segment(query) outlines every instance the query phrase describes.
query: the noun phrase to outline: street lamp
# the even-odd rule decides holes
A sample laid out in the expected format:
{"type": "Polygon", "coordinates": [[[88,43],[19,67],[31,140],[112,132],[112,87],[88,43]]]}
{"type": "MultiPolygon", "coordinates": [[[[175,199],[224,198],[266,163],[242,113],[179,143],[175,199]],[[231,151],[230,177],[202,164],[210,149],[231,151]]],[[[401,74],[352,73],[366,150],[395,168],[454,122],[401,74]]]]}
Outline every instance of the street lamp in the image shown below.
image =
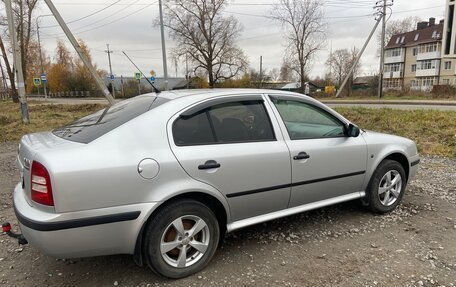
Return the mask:
{"type": "MultiPolygon", "coordinates": [[[[42,55],[40,40],[39,25],[39,18],[43,17],[52,16],[54,16],[51,14],[48,14],[44,15],[40,15],[36,18],[37,34],[39,50],[40,61],[41,69],[41,75],[44,75],[44,71],[42,55]]],[[[46,100],[47,98],[46,81],[43,82],[44,94],[46,100]]]]}

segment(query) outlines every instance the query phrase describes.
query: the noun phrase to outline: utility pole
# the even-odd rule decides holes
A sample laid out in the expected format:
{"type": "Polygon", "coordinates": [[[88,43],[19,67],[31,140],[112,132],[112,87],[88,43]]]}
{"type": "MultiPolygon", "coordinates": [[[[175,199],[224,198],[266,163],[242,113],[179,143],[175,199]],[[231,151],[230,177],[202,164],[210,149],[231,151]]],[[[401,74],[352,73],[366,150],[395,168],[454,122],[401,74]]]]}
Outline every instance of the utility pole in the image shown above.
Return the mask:
{"type": "Polygon", "coordinates": [[[109,44],[105,44],[107,45],[107,50],[105,50],[108,56],[109,67],[110,71],[110,78],[112,90],[112,95],[114,99],[115,97],[115,92],[114,81],[114,77],[113,75],[111,61],[110,54],[114,52],[109,49],[109,44]]]}
{"type": "Polygon", "coordinates": [[[380,59],[380,64],[378,81],[378,98],[382,98],[383,96],[383,86],[384,66],[384,56],[385,46],[386,24],[386,11],[387,7],[391,7],[393,4],[394,0],[391,1],[391,3],[388,3],[388,0],[381,0],[376,3],[376,6],[373,8],[377,8],[379,13],[383,15],[382,20],[381,44],[380,59]],[[380,5],[378,4],[383,3],[380,5]]]}
{"type": "Polygon", "coordinates": [[[262,88],[262,83],[263,77],[262,73],[263,75],[262,66],[262,56],[260,56],[260,88],[262,88]]]}
{"type": "Polygon", "coordinates": [[[163,19],[162,4],[162,0],[159,0],[159,7],[160,27],[161,33],[162,51],[163,65],[164,75],[164,79],[165,83],[164,88],[165,91],[168,90],[168,78],[167,65],[166,50],[165,41],[164,26],[163,19]]]}
{"type": "Polygon", "coordinates": [[[13,47],[13,59],[14,67],[16,71],[17,79],[17,84],[19,97],[22,119],[22,123],[29,123],[29,116],[27,102],[26,97],[25,86],[22,67],[21,51],[18,43],[17,36],[15,31],[13,13],[12,7],[11,0],[4,0],[5,4],[8,23],[8,27],[10,36],[10,40],[13,47]]]}
{"type": "MultiPolygon", "coordinates": [[[[44,71],[42,55],[41,45],[40,41],[39,22],[39,18],[42,17],[53,16],[51,15],[41,15],[36,18],[37,33],[38,45],[39,49],[39,53],[41,69],[41,75],[44,75],[44,71]]],[[[47,93],[46,82],[48,81],[44,81],[43,84],[44,94],[46,100],[47,98],[47,93]]]]}
{"type": "Polygon", "coordinates": [[[343,89],[347,83],[358,63],[360,59],[371,39],[384,16],[385,15],[380,15],[376,22],[376,23],[364,45],[359,53],[350,70],[339,88],[338,92],[337,90],[336,98],[338,98],[343,90],[343,89]]]}
{"type": "MultiPolygon", "coordinates": [[[[112,106],[115,104],[115,101],[111,94],[105,85],[103,81],[89,60],[73,35],[66,24],[58,11],[54,5],[51,0],[44,0],[47,5],[51,11],[58,23],[63,30],[69,40],[78,54],[80,58],[95,80],[99,88],[103,93],[103,94],[112,106]]],[[[6,0],[10,2],[12,0],[6,0]]]]}

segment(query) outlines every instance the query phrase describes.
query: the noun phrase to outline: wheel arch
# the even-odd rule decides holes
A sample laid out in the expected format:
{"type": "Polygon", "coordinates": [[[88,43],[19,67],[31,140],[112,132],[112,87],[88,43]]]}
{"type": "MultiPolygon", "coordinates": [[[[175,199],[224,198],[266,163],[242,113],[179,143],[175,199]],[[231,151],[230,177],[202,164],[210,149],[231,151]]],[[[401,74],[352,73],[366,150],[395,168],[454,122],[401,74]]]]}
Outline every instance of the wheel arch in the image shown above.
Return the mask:
{"type": "Polygon", "coordinates": [[[198,201],[204,204],[208,207],[213,211],[216,218],[219,223],[220,233],[220,243],[225,235],[228,220],[229,212],[226,208],[224,204],[215,196],[208,193],[203,192],[199,191],[191,191],[172,196],[159,204],[149,215],[142,225],[141,229],[137,237],[134,253],[134,260],[137,265],[142,266],[144,265],[143,251],[144,249],[143,242],[144,230],[147,225],[156,213],[160,210],[165,206],[173,202],[183,199],[190,199],[198,201]]]}
{"type": "Polygon", "coordinates": [[[399,152],[394,152],[383,158],[379,163],[386,159],[393,160],[401,164],[401,165],[404,169],[406,177],[406,181],[408,181],[410,168],[410,164],[406,156],[403,154],[399,152]]]}

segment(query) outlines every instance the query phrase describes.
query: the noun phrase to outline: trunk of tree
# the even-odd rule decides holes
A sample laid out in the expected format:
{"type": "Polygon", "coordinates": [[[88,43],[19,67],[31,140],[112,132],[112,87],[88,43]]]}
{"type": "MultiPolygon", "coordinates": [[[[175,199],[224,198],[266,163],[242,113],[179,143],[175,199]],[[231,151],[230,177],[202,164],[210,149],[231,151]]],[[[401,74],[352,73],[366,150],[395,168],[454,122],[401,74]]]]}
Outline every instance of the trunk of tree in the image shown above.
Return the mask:
{"type": "Polygon", "coordinates": [[[14,70],[12,70],[8,59],[6,50],[4,45],[3,40],[0,35],[0,47],[2,54],[3,60],[4,60],[7,72],[10,82],[10,87],[11,95],[13,102],[18,103],[19,103],[19,99],[15,84],[15,75],[14,70]]]}
{"type": "Polygon", "coordinates": [[[214,79],[212,63],[208,63],[208,69],[207,69],[209,81],[208,80],[209,88],[214,88],[215,83],[215,79],[214,79]]]}
{"type": "Polygon", "coordinates": [[[301,92],[303,94],[305,94],[305,79],[304,70],[305,70],[303,65],[301,63],[300,68],[300,76],[301,92]]]}

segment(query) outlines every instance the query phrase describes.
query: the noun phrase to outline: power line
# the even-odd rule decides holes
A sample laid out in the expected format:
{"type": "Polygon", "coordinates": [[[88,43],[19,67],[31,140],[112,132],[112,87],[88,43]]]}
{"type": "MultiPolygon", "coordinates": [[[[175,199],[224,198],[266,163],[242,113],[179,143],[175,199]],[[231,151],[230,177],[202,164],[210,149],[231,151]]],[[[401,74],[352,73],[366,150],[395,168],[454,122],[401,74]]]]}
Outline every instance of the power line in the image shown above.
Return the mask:
{"type": "MultiPolygon", "coordinates": [[[[106,26],[122,20],[138,13],[144,11],[144,9],[149,7],[155,4],[156,3],[153,3],[146,6],[136,10],[126,15],[109,22],[81,31],[74,31],[74,33],[80,34],[95,30],[106,26]]],[[[64,35],[60,34],[51,34],[43,33],[49,36],[48,39],[51,38],[58,38],[64,35]]],[[[92,25],[92,24],[100,22],[108,18],[106,16],[105,18],[85,26],[79,28],[79,29],[85,27],[92,25]]],[[[126,9],[122,9],[123,12],[126,9]]]]}
{"type": "MultiPolygon", "coordinates": [[[[77,22],[95,15],[104,11],[111,7],[117,3],[118,3],[122,0],[118,0],[107,6],[92,13],[77,19],[67,22],[65,23],[69,24],[77,22]]],[[[48,28],[57,27],[60,25],[51,25],[49,26],[44,26],[39,28],[48,28]]]]}

